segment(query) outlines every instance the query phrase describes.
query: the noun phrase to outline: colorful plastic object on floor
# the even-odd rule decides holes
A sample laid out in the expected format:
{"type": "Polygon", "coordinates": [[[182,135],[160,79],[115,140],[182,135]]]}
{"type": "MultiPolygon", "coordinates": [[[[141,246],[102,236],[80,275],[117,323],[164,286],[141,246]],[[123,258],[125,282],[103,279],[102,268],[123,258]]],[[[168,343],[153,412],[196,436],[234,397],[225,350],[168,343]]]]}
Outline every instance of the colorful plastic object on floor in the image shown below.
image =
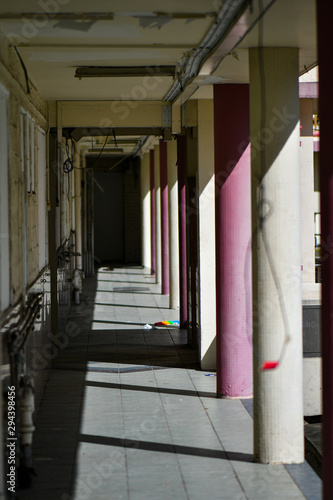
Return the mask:
{"type": "Polygon", "coordinates": [[[160,321],[162,322],[157,322],[153,324],[156,326],[179,326],[179,321],[160,321]]]}

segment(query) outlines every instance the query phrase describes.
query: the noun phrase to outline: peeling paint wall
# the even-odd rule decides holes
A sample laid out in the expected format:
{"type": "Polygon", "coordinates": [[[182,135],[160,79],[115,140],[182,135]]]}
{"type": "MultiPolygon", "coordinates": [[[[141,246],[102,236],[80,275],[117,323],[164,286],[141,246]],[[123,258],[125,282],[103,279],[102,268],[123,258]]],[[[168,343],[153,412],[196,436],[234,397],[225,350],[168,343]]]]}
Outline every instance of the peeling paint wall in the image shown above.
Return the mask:
{"type": "MultiPolygon", "coordinates": [[[[49,327],[49,274],[47,268],[39,269],[39,229],[38,198],[39,194],[38,177],[38,168],[43,168],[46,174],[46,155],[38,155],[38,128],[46,132],[48,127],[47,116],[47,105],[32,85],[27,85],[22,65],[14,48],[9,46],[9,42],[0,31],[0,85],[8,97],[7,101],[8,107],[8,166],[5,159],[2,166],[8,169],[8,203],[3,204],[2,211],[8,211],[8,229],[6,236],[9,242],[9,299],[0,314],[1,328],[0,362],[1,366],[0,387],[19,379],[22,373],[33,376],[35,387],[35,402],[38,407],[46,380],[49,360],[43,358],[43,350],[48,341],[49,327]],[[10,314],[22,328],[23,319],[30,318],[32,309],[27,307],[21,307],[24,303],[28,291],[35,294],[42,293],[41,306],[34,330],[29,336],[24,350],[20,350],[20,355],[8,357],[7,346],[8,318],[10,314]],[[42,367],[38,362],[39,358],[43,361],[42,367]]],[[[0,465],[4,455],[3,432],[0,434],[0,465]]],[[[6,433],[7,423],[1,416],[0,427],[6,433]]],[[[8,299],[8,284],[0,280],[0,287],[6,286],[8,299]]],[[[0,498],[4,493],[4,485],[0,483],[0,498]]],[[[47,223],[44,219],[45,233],[43,237],[47,238],[47,223]]],[[[47,194],[45,174],[43,193],[47,194]]],[[[17,400],[20,396],[20,392],[17,388],[17,400]]],[[[1,155],[7,154],[1,149],[1,155]]],[[[46,220],[46,208],[43,215],[46,220]]],[[[2,397],[0,404],[4,407],[2,397]]],[[[2,135],[6,135],[2,129],[2,135]]],[[[10,349],[14,349],[12,344],[10,349]]]]}
{"type": "Polygon", "coordinates": [[[37,184],[37,141],[36,126],[47,129],[47,104],[31,84],[29,95],[25,78],[23,68],[14,48],[9,46],[9,42],[4,36],[0,34],[0,83],[9,91],[9,138],[10,148],[9,171],[9,223],[10,245],[10,271],[11,304],[16,303],[25,291],[25,286],[33,282],[38,274],[38,236],[37,185],[35,191],[27,194],[26,175],[22,175],[21,152],[22,148],[21,137],[21,110],[24,109],[34,121],[33,141],[31,145],[34,162],[35,181],[37,184]],[[24,233],[25,220],[24,209],[25,202],[27,206],[27,261],[28,265],[27,276],[27,283],[25,282],[24,233]]]}

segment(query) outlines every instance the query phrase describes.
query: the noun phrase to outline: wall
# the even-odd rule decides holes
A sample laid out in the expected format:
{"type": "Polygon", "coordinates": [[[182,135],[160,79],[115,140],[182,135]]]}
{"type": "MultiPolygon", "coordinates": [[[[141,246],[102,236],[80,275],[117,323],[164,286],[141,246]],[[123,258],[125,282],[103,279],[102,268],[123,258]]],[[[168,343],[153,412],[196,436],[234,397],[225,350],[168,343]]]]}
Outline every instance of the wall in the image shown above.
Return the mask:
{"type": "MultiPolygon", "coordinates": [[[[17,54],[0,31],[0,85],[8,95],[8,166],[8,206],[6,201],[8,216],[9,261],[9,299],[0,310],[0,356],[1,370],[0,384],[6,392],[8,384],[23,374],[30,374],[34,376],[38,405],[42,393],[50,361],[48,357],[41,367],[37,368],[37,356],[43,356],[42,351],[45,345],[49,331],[49,299],[48,288],[50,280],[46,258],[41,269],[39,244],[47,239],[47,225],[45,224],[44,239],[40,238],[38,224],[43,216],[46,220],[46,199],[45,203],[45,211],[38,213],[38,197],[46,195],[46,174],[44,178],[44,184],[39,193],[38,172],[46,171],[46,155],[39,154],[37,128],[46,132],[48,127],[47,116],[47,105],[32,85],[26,81],[21,63],[17,54]],[[9,346],[13,351],[13,344],[8,339],[7,335],[10,328],[9,317],[12,312],[12,327],[21,326],[22,319],[28,317],[32,312],[25,306],[28,294],[43,293],[40,315],[21,355],[16,357],[15,350],[9,359],[7,350],[9,346]]],[[[1,411],[0,428],[0,465],[4,456],[3,433],[7,427],[6,417],[1,411]]],[[[0,498],[4,491],[4,484],[0,483],[0,498]]],[[[17,404],[20,392],[17,383],[16,392],[17,404]]],[[[4,402],[0,399],[1,407],[5,408],[4,402]]],[[[5,286],[1,280],[0,286],[5,286]]]]}
{"type": "Polygon", "coordinates": [[[38,274],[38,235],[37,190],[28,195],[25,175],[22,176],[21,151],[21,109],[25,110],[34,120],[34,139],[33,143],[34,161],[33,166],[35,173],[35,179],[37,179],[37,141],[36,126],[47,129],[47,104],[30,84],[30,95],[27,94],[27,86],[21,64],[13,48],[9,47],[8,40],[0,33],[0,83],[9,91],[9,131],[10,153],[9,184],[9,227],[10,235],[11,303],[15,304],[24,293],[26,284],[23,278],[27,273],[27,282],[31,284],[38,274]],[[25,263],[23,243],[24,209],[24,203],[27,203],[28,270],[26,274],[24,267],[25,263]]]}

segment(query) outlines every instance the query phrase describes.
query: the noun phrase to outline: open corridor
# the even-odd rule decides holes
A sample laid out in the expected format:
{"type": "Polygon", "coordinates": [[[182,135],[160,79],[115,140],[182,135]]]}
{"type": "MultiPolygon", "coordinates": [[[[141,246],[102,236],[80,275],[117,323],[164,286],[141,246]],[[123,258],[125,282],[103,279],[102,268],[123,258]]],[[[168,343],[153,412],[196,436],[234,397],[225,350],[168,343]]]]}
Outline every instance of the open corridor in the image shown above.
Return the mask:
{"type": "Polygon", "coordinates": [[[53,365],[36,419],[36,428],[33,446],[33,464],[37,474],[30,489],[18,491],[20,500],[186,500],[285,500],[298,499],[319,500],[321,496],[321,482],[307,463],[289,466],[253,464],[252,400],[216,399],[216,373],[199,370],[196,352],[187,346],[186,331],[173,326],[148,329],[144,325],[177,318],[178,311],[168,308],[169,296],[160,294],[160,285],[156,285],[153,277],[139,267],[125,268],[100,268],[95,276],[85,280],[80,305],[72,305],[64,331],[59,337],[57,356],[54,351],[53,365]]]}

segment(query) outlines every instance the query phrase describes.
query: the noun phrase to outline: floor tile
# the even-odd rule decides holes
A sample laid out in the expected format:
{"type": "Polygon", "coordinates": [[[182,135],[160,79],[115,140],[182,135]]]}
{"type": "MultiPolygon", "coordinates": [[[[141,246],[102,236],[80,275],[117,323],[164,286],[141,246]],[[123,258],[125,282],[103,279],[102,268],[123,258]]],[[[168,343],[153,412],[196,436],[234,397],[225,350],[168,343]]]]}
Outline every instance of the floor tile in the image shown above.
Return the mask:
{"type": "Polygon", "coordinates": [[[178,319],[178,311],[168,310],[168,297],[160,295],[160,287],[149,274],[138,268],[116,268],[112,271],[99,271],[97,287],[95,277],[85,279],[81,305],[72,307],[69,320],[76,323],[81,330],[59,354],[55,360],[39,411],[35,418],[36,424],[33,448],[34,466],[38,475],[30,489],[18,491],[20,500],[203,500],[302,500],[319,500],[321,496],[321,482],[307,466],[267,466],[253,463],[251,402],[245,405],[240,401],[215,399],[216,378],[214,373],[200,371],[196,352],[186,347],[186,331],[169,328],[144,329],[144,325],[167,319],[178,319]]]}

